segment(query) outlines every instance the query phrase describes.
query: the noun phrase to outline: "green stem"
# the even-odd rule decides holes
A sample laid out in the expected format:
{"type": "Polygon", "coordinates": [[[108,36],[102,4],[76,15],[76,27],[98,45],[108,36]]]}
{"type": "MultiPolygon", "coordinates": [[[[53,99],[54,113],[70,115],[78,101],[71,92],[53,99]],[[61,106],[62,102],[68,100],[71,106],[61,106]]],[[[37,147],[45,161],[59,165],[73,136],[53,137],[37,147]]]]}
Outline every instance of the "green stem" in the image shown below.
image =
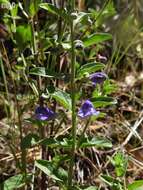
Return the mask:
{"type": "MultiPolygon", "coordinates": [[[[34,18],[32,18],[31,21],[31,27],[32,41],[32,46],[33,50],[32,48],[33,52],[32,52],[34,56],[34,59],[37,66],[39,61],[38,60],[37,47],[35,33],[34,22],[34,18]]],[[[39,93],[41,89],[41,77],[39,76],[37,80],[38,87],[39,93]]],[[[37,21],[38,23],[38,20],[37,21]]]]}
{"type": "MultiPolygon", "coordinates": [[[[57,24],[58,30],[57,34],[58,36],[58,40],[57,38],[58,43],[60,43],[62,39],[62,36],[64,32],[62,28],[62,24],[63,20],[62,22],[62,17],[59,17],[58,20],[57,24]]],[[[53,61],[57,64],[55,66],[54,62],[52,65],[54,65],[53,71],[54,70],[56,71],[54,72],[60,73],[60,64],[61,60],[60,53],[59,53],[54,56],[53,54],[53,59],[55,56],[55,61],[53,61]]],[[[51,135],[53,135],[54,128],[55,122],[55,120],[53,120],[51,127],[51,135]]],[[[60,0],[62,1],[59,1],[60,8],[63,9],[64,7],[64,0],[60,0]]],[[[56,112],[57,104],[56,99],[54,102],[53,108],[54,112],[56,112]]],[[[59,79],[56,79],[55,82],[55,87],[58,88],[59,86],[59,79]]]]}
{"type": "MultiPolygon", "coordinates": [[[[2,73],[2,75],[4,83],[6,94],[7,100],[10,104],[10,101],[8,89],[7,83],[6,76],[3,63],[1,56],[1,52],[0,55],[0,65],[2,73]]],[[[10,116],[6,103],[5,105],[5,101],[4,100],[4,104],[5,110],[8,118],[9,120],[10,116]]]]}
{"type": "Polygon", "coordinates": [[[33,51],[34,57],[37,52],[36,42],[35,35],[34,22],[32,17],[31,22],[31,26],[32,40],[32,45],[33,51]]]}
{"type": "Polygon", "coordinates": [[[77,144],[77,148],[81,147],[80,146],[81,141],[82,142],[85,132],[89,125],[91,120],[91,119],[90,117],[87,121],[85,126],[81,134],[77,144]]]}
{"type": "MultiPolygon", "coordinates": [[[[47,178],[46,174],[43,172],[41,172],[41,179],[40,184],[41,182],[40,187],[41,190],[46,190],[47,188],[46,182],[47,178]]],[[[47,126],[43,125],[40,127],[41,133],[41,139],[44,139],[46,135],[46,127],[47,126]]],[[[45,160],[46,160],[47,156],[47,149],[45,145],[42,145],[42,159],[45,160]]]]}
{"type": "MultiPolygon", "coordinates": [[[[72,135],[73,143],[72,147],[71,156],[70,164],[68,174],[68,190],[69,190],[72,188],[73,182],[72,184],[73,175],[73,171],[75,155],[76,145],[76,109],[75,92],[75,67],[76,57],[75,53],[74,36],[74,32],[73,19],[70,24],[71,36],[71,90],[72,106],[72,135]]],[[[73,13],[75,6],[75,0],[72,0],[71,3],[71,10],[73,13]]]]}
{"type": "MultiPolygon", "coordinates": [[[[103,6],[98,14],[92,24],[92,26],[96,24],[97,21],[101,16],[103,12],[104,11],[111,1],[112,0],[107,0],[103,5],[103,6]]],[[[80,35],[79,39],[83,38],[85,35],[89,30],[90,29],[91,29],[89,25],[86,30],[80,35]]]]}
{"type": "MultiPolygon", "coordinates": [[[[9,60],[6,49],[5,48],[4,44],[2,41],[2,45],[4,53],[6,57],[6,63],[10,72],[10,74],[13,86],[14,92],[14,98],[16,105],[18,116],[19,128],[20,136],[20,140],[21,156],[21,170],[25,177],[25,179],[27,174],[26,169],[26,150],[22,148],[23,134],[22,126],[21,115],[20,107],[18,101],[16,91],[16,84],[12,76],[12,70],[9,60]]],[[[10,102],[10,100],[9,96],[7,97],[9,102],[10,102]]],[[[8,93],[8,88],[7,86],[6,93],[8,93]]],[[[6,84],[6,75],[5,77],[5,86],[6,84]]],[[[2,60],[1,58],[1,63],[4,63],[2,61],[2,60]]],[[[0,64],[2,65],[4,64],[2,64],[0,64]]],[[[4,67],[3,68],[4,70],[4,67]]]]}

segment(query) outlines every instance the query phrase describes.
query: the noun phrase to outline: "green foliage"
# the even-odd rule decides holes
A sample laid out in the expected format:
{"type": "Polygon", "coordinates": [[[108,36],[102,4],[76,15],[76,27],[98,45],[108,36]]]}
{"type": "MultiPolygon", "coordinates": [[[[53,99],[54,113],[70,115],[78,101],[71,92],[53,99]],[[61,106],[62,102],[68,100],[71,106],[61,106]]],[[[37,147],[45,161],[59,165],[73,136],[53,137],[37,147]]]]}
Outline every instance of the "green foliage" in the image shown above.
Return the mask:
{"type": "Polygon", "coordinates": [[[30,25],[26,24],[25,25],[21,25],[17,26],[16,31],[15,37],[16,41],[16,42],[18,46],[21,51],[25,49],[28,44],[28,42],[31,42],[32,38],[31,29],[30,25]]]}
{"type": "Polygon", "coordinates": [[[57,181],[61,182],[63,180],[67,179],[67,173],[63,168],[59,167],[60,168],[55,167],[52,161],[51,162],[46,160],[38,160],[35,162],[35,166],[39,168],[41,170],[51,178],[57,181]]]}
{"type": "Polygon", "coordinates": [[[91,100],[93,103],[95,107],[105,107],[111,105],[117,104],[117,100],[115,98],[103,96],[99,96],[101,97],[92,97],[91,100]]]}
{"type": "Polygon", "coordinates": [[[30,16],[33,17],[35,16],[35,13],[36,15],[39,8],[39,4],[41,3],[41,0],[35,0],[37,1],[33,0],[31,0],[28,2],[29,4],[27,7],[28,11],[30,16]]]}
{"type": "Polygon", "coordinates": [[[56,73],[56,72],[49,70],[51,69],[47,69],[44,67],[35,67],[37,68],[32,68],[29,73],[31,75],[35,75],[49,78],[62,79],[64,79],[65,75],[65,74],[60,73],[56,73]]]}
{"type": "Polygon", "coordinates": [[[17,18],[18,12],[18,5],[16,3],[15,6],[12,7],[10,11],[11,12],[11,16],[14,18],[17,18]]]}
{"type": "Polygon", "coordinates": [[[38,135],[31,133],[29,134],[23,138],[21,145],[23,149],[29,148],[35,145],[36,144],[38,144],[36,143],[40,140],[39,139],[38,135]]]}
{"type": "Polygon", "coordinates": [[[94,18],[98,18],[96,21],[96,27],[99,27],[106,22],[108,22],[106,23],[110,22],[110,18],[112,18],[117,13],[115,8],[114,3],[113,1],[108,1],[108,2],[106,6],[103,10],[99,11],[96,11],[98,10],[92,8],[91,11],[91,16],[94,18]]]}
{"type": "Polygon", "coordinates": [[[139,181],[134,181],[133,183],[128,185],[128,190],[142,190],[143,188],[143,180],[137,180],[139,181]]]}
{"type": "Polygon", "coordinates": [[[113,81],[107,80],[106,80],[103,85],[103,93],[107,95],[111,95],[109,94],[116,92],[118,89],[117,84],[112,82],[113,81]]]}
{"type": "Polygon", "coordinates": [[[123,177],[125,175],[127,167],[128,160],[125,156],[124,153],[120,152],[117,152],[115,156],[114,156],[112,160],[112,164],[115,166],[115,170],[117,177],[123,177]]]}
{"type": "Polygon", "coordinates": [[[86,77],[86,74],[88,76],[90,74],[100,70],[104,68],[106,66],[104,64],[96,62],[92,62],[90,63],[84,64],[84,65],[80,67],[77,71],[77,79],[81,79],[85,77],[86,77]]]}
{"type": "Polygon", "coordinates": [[[40,144],[51,148],[61,148],[70,149],[71,148],[73,143],[71,139],[64,138],[61,140],[50,138],[46,138],[42,140],[38,143],[40,144]]]}
{"type": "Polygon", "coordinates": [[[113,176],[107,175],[101,175],[101,180],[107,184],[108,186],[112,188],[112,190],[124,190],[123,185],[121,181],[117,179],[112,177],[113,176]]]}
{"type": "Polygon", "coordinates": [[[102,42],[112,39],[112,35],[107,33],[94,33],[96,34],[92,34],[92,35],[88,37],[83,40],[83,43],[85,47],[88,47],[92,45],[95,45],[102,42]]]}
{"type": "Polygon", "coordinates": [[[86,138],[82,139],[81,144],[80,142],[80,146],[81,148],[92,147],[94,146],[98,148],[112,148],[112,144],[111,141],[108,140],[108,139],[100,137],[95,137],[91,138],[86,138]]]}
{"type": "Polygon", "coordinates": [[[14,190],[22,187],[30,180],[31,176],[30,174],[28,175],[27,176],[26,180],[22,174],[18,174],[18,175],[13,176],[6,180],[3,185],[3,190],[14,190]]]}
{"type": "Polygon", "coordinates": [[[38,160],[35,162],[35,166],[39,168],[41,170],[51,178],[57,181],[61,181],[62,180],[58,178],[54,172],[54,167],[53,169],[52,163],[48,162],[50,161],[44,160],[38,160]]]}
{"type": "Polygon", "coordinates": [[[68,19],[68,21],[70,17],[69,16],[64,9],[60,9],[53,5],[49,3],[41,3],[39,6],[44,9],[48,11],[50,13],[54,14],[58,16],[60,16],[64,19],[68,19]]]}
{"type": "Polygon", "coordinates": [[[72,107],[71,98],[69,94],[65,92],[60,90],[61,89],[56,89],[54,93],[51,94],[52,97],[61,105],[65,108],[71,110],[72,107]]]}

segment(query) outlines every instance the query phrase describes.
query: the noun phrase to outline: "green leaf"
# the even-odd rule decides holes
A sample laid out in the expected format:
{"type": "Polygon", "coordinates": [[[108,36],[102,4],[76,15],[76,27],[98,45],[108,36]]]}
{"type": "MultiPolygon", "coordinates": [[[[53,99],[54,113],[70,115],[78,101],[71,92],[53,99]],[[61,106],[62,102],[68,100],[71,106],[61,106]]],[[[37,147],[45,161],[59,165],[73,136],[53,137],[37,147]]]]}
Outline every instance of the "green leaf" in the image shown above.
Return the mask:
{"type": "Polygon", "coordinates": [[[57,175],[59,179],[60,177],[60,179],[65,181],[66,179],[67,181],[68,175],[68,174],[66,170],[65,170],[61,167],[59,167],[56,171],[55,169],[56,177],[57,175]]]}
{"type": "Polygon", "coordinates": [[[21,9],[25,12],[25,14],[31,18],[33,18],[38,11],[39,7],[39,3],[40,4],[42,0],[26,0],[24,3],[24,8],[23,8],[21,3],[19,1],[19,5],[21,9]]]}
{"type": "Polygon", "coordinates": [[[72,141],[68,139],[65,138],[60,141],[61,140],[57,140],[52,138],[46,138],[42,140],[39,142],[39,144],[47,146],[53,148],[66,148],[70,149],[72,146],[72,141]]]}
{"type": "Polygon", "coordinates": [[[56,169],[59,165],[60,167],[62,163],[63,164],[65,161],[70,160],[70,156],[66,154],[59,155],[61,154],[57,155],[57,154],[53,157],[52,162],[56,169]]]}
{"type": "Polygon", "coordinates": [[[128,185],[128,190],[143,190],[143,180],[138,180],[136,181],[135,181],[131,184],[128,185]]]}
{"type": "MultiPolygon", "coordinates": [[[[17,174],[19,175],[16,175],[7,179],[8,180],[4,181],[4,186],[3,184],[4,190],[14,190],[19,188],[25,185],[26,182],[25,183],[25,179],[23,175],[21,174],[17,174]]],[[[30,180],[31,176],[32,175],[28,174],[26,181],[28,181],[30,180]]]]}
{"type": "Polygon", "coordinates": [[[63,138],[63,140],[61,141],[59,141],[59,147],[62,148],[71,149],[73,144],[73,141],[71,139],[63,138]]]}
{"type": "Polygon", "coordinates": [[[18,26],[16,29],[16,31],[15,38],[18,45],[20,49],[20,50],[24,50],[26,47],[27,44],[29,44],[27,43],[31,41],[32,37],[31,33],[31,29],[30,25],[25,24],[25,25],[18,26]]]}
{"type": "Polygon", "coordinates": [[[117,104],[117,100],[115,98],[109,97],[99,96],[101,97],[94,97],[90,99],[91,101],[92,103],[93,101],[94,106],[97,107],[105,107],[109,105],[112,105],[117,104]]]}
{"type": "Polygon", "coordinates": [[[105,65],[101,63],[95,62],[91,62],[93,63],[88,63],[80,67],[77,72],[77,78],[82,78],[87,74],[85,73],[91,74],[89,73],[93,73],[102,69],[106,66],[105,65]]]}
{"type": "Polygon", "coordinates": [[[32,68],[29,73],[30,74],[32,75],[36,75],[44,77],[53,78],[60,79],[64,80],[65,79],[65,75],[61,73],[62,74],[53,72],[52,71],[47,69],[44,67],[35,67],[37,68],[32,68]]]}
{"type": "Polygon", "coordinates": [[[90,47],[88,46],[94,45],[98,43],[104,42],[104,41],[112,39],[112,35],[108,33],[96,33],[94,34],[93,34],[85,39],[84,38],[83,43],[85,47],[90,47]]]}
{"type": "Polygon", "coordinates": [[[11,15],[14,19],[15,18],[17,17],[18,11],[18,4],[15,4],[15,6],[12,6],[11,11],[10,9],[11,15]]]}
{"type": "Polygon", "coordinates": [[[31,17],[32,15],[32,17],[37,13],[39,6],[39,5],[41,2],[41,0],[35,0],[37,1],[33,0],[30,0],[29,3],[30,3],[29,8],[29,13],[31,17]]]}
{"type": "Polygon", "coordinates": [[[118,87],[117,88],[117,83],[114,82],[114,83],[108,79],[109,80],[104,81],[103,86],[103,93],[107,95],[108,95],[117,91],[118,87]]]}
{"type": "Polygon", "coordinates": [[[41,170],[47,175],[53,179],[57,181],[63,181],[61,179],[56,176],[54,172],[54,168],[52,162],[50,162],[46,160],[38,160],[35,162],[35,166],[37,167],[41,170]]]}
{"type": "Polygon", "coordinates": [[[80,146],[80,148],[93,147],[94,146],[100,148],[111,148],[112,146],[111,140],[110,142],[108,139],[107,139],[100,137],[94,137],[92,138],[84,138],[81,143],[80,146]]]}
{"type": "Polygon", "coordinates": [[[124,190],[123,186],[122,181],[121,181],[117,179],[112,177],[113,176],[107,175],[101,175],[100,177],[103,182],[104,182],[111,187],[112,187],[113,190],[124,190]]]}
{"type": "Polygon", "coordinates": [[[35,143],[36,145],[39,140],[39,137],[35,134],[29,133],[31,134],[29,134],[23,138],[22,143],[22,147],[23,149],[30,148],[30,147],[35,145],[35,143]]]}
{"type": "Polygon", "coordinates": [[[117,152],[116,154],[111,161],[115,167],[115,169],[117,177],[123,177],[125,175],[127,167],[127,163],[128,163],[127,157],[125,157],[125,155],[121,152],[117,152]]]}
{"type": "Polygon", "coordinates": [[[42,8],[46,10],[50,13],[54,14],[63,18],[64,19],[70,19],[70,18],[64,9],[60,9],[53,5],[49,3],[42,3],[38,6],[40,6],[40,8],[42,8]]]}
{"type": "Polygon", "coordinates": [[[90,22],[91,23],[90,17],[88,17],[92,14],[84,12],[79,12],[77,15],[77,17],[74,21],[74,26],[78,25],[76,24],[81,24],[82,22],[83,26],[86,24],[90,22]]]}
{"type": "Polygon", "coordinates": [[[66,109],[71,110],[72,106],[71,102],[71,98],[69,94],[59,89],[58,89],[53,93],[50,95],[60,104],[66,109]]]}
{"type": "Polygon", "coordinates": [[[39,144],[44,145],[49,147],[54,148],[59,146],[59,142],[53,138],[46,138],[42,140],[41,140],[39,144]]]}

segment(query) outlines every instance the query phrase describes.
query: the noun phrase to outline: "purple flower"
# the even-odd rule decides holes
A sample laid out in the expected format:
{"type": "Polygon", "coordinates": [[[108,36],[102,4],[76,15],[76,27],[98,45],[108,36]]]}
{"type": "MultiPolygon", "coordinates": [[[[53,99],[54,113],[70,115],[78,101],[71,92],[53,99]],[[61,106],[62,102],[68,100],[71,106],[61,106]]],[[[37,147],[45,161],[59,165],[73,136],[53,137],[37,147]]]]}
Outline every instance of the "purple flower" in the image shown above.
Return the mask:
{"type": "Polygon", "coordinates": [[[89,77],[91,81],[92,81],[94,85],[103,83],[107,78],[107,75],[105,73],[101,72],[97,72],[95,73],[90,75],[90,77],[89,77]]]}
{"type": "Polygon", "coordinates": [[[35,111],[35,115],[36,119],[43,121],[48,120],[54,119],[56,115],[56,113],[55,113],[51,110],[49,108],[41,106],[38,106],[35,111]]]}
{"type": "Polygon", "coordinates": [[[98,115],[99,113],[99,111],[96,111],[92,103],[90,102],[92,101],[86,100],[83,104],[78,113],[78,116],[83,119],[87,117],[89,117],[93,115],[98,115]]]}

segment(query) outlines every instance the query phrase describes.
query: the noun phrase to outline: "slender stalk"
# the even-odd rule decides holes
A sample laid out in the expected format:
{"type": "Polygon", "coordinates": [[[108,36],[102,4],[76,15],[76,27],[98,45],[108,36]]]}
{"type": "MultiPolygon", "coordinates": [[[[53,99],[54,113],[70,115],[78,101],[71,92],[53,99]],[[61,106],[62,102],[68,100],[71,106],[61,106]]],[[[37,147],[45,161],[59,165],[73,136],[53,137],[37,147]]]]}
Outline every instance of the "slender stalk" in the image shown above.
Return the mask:
{"type": "MultiPolygon", "coordinates": [[[[1,71],[2,71],[2,77],[3,77],[4,85],[5,86],[6,96],[7,97],[7,101],[10,102],[10,98],[9,98],[8,86],[7,86],[6,74],[5,74],[4,65],[3,65],[3,61],[2,61],[1,55],[0,55],[0,67],[1,67],[1,71]]],[[[6,104],[4,104],[5,110],[8,118],[8,121],[10,117],[9,111],[9,112],[6,104]]],[[[4,101],[4,102],[6,102],[4,101]]],[[[0,53],[1,54],[1,53],[0,53]]]]}
{"type": "Polygon", "coordinates": [[[26,167],[27,163],[26,162],[26,148],[25,150],[22,146],[23,136],[22,123],[21,118],[21,114],[20,107],[16,96],[16,104],[18,115],[19,128],[20,134],[20,141],[21,155],[21,161],[22,167],[21,168],[23,175],[24,173],[25,180],[27,175],[26,167]]]}
{"type": "MultiPolygon", "coordinates": [[[[14,80],[13,79],[12,74],[12,70],[9,60],[6,49],[5,48],[4,44],[2,41],[2,45],[4,53],[6,57],[6,63],[10,72],[12,82],[14,89],[13,87],[14,91],[14,97],[16,105],[18,116],[19,129],[20,135],[20,141],[21,157],[21,168],[20,168],[22,172],[22,174],[23,172],[25,179],[27,174],[26,167],[26,150],[22,148],[23,134],[22,126],[21,115],[20,107],[18,101],[16,93],[16,84],[14,80]]],[[[6,93],[8,93],[8,87],[7,88],[6,92],[7,91],[6,93]]],[[[6,76],[5,79],[6,81],[6,76]]],[[[9,100],[10,102],[10,97],[9,100]]],[[[3,68],[4,70],[4,67],[3,68]]]]}
{"type": "Polygon", "coordinates": [[[32,42],[33,54],[35,55],[37,52],[36,42],[35,35],[34,22],[32,17],[31,22],[31,28],[32,38],[32,42]]]}
{"type": "MultiPolygon", "coordinates": [[[[42,64],[44,64],[44,55],[41,42],[40,35],[39,30],[40,32],[38,19],[37,11],[35,15],[31,20],[31,24],[32,40],[33,54],[34,56],[35,64],[38,64],[39,66],[40,61],[38,59],[38,51],[41,55],[42,61],[42,64]],[[38,50],[36,41],[39,41],[38,42],[40,47],[39,46],[39,50],[38,50]],[[37,40],[36,40],[35,31],[36,30],[38,35],[37,37],[37,40]],[[35,27],[34,25],[34,18],[36,22],[37,23],[35,27]]],[[[41,174],[40,185],[40,189],[42,190],[46,190],[47,188],[47,183],[46,185],[47,177],[46,175],[43,171],[41,174]]],[[[41,150],[42,153],[41,158],[44,160],[48,159],[47,158],[47,150],[46,146],[42,145],[41,150]]],[[[42,87],[42,83],[41,76],[38,76],[37,80],[39,95],[39,101],[41,101],[40,98],[40,94],[42,87]]],[[[43,125],[41,126],[40,127],[41,139],[44,139],[46,135],[46,127],[47,126],[43,125]]],[[[34,0],[34,8],[36,12],[36,0],[34,0]]],[[[43,104],[43,102],[40,103],[43,104]]]]}
{"type": "MultiPolygon", "coordinates": [[[[47,178],[47,175],[43,172],[42,171],[41,176],[40,189],[42,190],[46,190],[47,188],[46,182],[47,178]]],[[[46,160],[47,154],[47,149],[45,145],[42,145],[42,153],[41,158],[44,160],[46,160]]],[[[41,133],[41,139],[44,139],[46,137],[45,133],[46,135],[46,127],[47,126],[43,125],[40,127],[41,133]]]]}
{"type": "MultiPolygon", "coordinates": [[[[93,21],[92,26],[96,24],[97,20],[99,19],[103,12],[109,4],[111,1],[112,0],[107,0],[103,5],[103,6],[100,11],[98,15],[97,15],[95,20],[93,21]]],[[[88,31],[89,31],[90,27],[88,26],[86,30],[80,35],[79,39],[83,38],[88,31]]]]}
{"type": "Polygon", "coordinates": [[[90,123],[91,119],[92,118],[89,118],[86,123],[84,128],[81,134],[79,140],[78,138],[77,148],[81,147],[80,146],[81,141],[82,142],[85,132],[90,123]]]}
{"type": "MultiPolygon", "coordinates": [[[[62,26],[63,20],[62,22],[62,18],[61,15],[58,19],[57,23],[58,31],[57,30],[58,40],[57,38],[58,43],[60,43],[62,39],[63,34],[64,32],[62,26]]],[[[55,67],[51,70],[55,70],[55,72],[60,73],[60,62],[61,60],[60,53],[53,55],[53,59],[55,59],[53,63],[51,64],[55,67]],[[55,64],[56,62],[56,66],[55,64]]],[[[54,119],[51,125],[51,130],[50,134],[53,135],[55,121],[54,119]]],[[[60,0],[59,3],[59,8],[62,9],[64,8],[64,0],[60,0]]],[[[56,100],[55,99],[53,106],[53,111],[56,112],[57,104],[56,100]]],[[[59,86],[59,79],[55,79],[55,87],[58,88],[59,86]]]]}
{"type": "MultiPolygon", "coordinates": [[[[72,188],[73,182],[72,184],[73,173],[74,161],[75,157],[76,143],[76,109],[75,92],[75,67],[76,57],[75,53],[74,36],[74,32],[73,19],[70,24],[71,38],[71,90],[72,106],[72,135],[73,143],[72,147],[71,156],[70,164],[68,174],[68,190],[69,190],[72,188]]],[[[71,3],[71,12],[73,12],[75,7],[75,0],[72,0],[71,3]]]]}
{"type": "MultiPolygon", "coordinates": [[[[32,48],[33,52],[31,53],[33,53],[35,60],[36,65],[39,61],[38,60],[37,47],[35,33],[34,22],[34,18],[32,18],[30,24],[31,22],[31,27],[32,41],[32,46],[33,50],[32,48]]],[[[39,93],[41,89],[41,77],[39,76],[37,80],[38,87],[39,93]]],[[[38,23],[38,20],[37,21],[38,23]]]]}

